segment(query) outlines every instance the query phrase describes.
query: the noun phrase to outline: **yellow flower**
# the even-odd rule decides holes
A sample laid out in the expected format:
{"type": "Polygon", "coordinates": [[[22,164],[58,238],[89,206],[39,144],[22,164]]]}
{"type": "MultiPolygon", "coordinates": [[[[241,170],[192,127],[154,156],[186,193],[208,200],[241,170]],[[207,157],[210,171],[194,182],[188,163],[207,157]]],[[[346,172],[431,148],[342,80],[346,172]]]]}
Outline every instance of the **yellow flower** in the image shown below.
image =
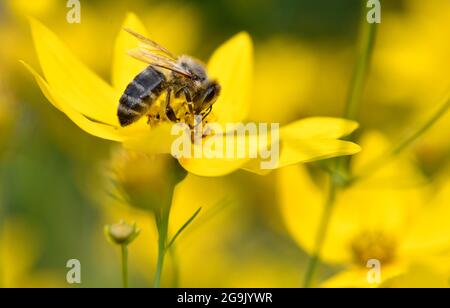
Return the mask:
{"type": "MultiPolygon", "coordinates": [[[[450,248],[450,231],[448,222],[450,218],[450,208],[448,202],[450,185],[431,204],[427,203],[428,187],[421,175],[406,157],[399,157],[371,176],[358,182],[349,188],[339,191],[332,215],[321,255],[322,260],[327,263],[344,265],[348,268],[322,284],[328,287],[359,287],[380,285],[368,283],[367,276],[370,269],[366,267],[369,259],[377,259],[381,264],[381,283],[405,273],[415,264],[425,262],[429,256],[439,255],[450,248]]],[[[289,232],[299,245],[309,253],[312,253],[321,215],[324,209],[322,195],[318,187],[309,177],[305,169],[297,166],[280,170],[279,177],[280,204],[283,218],[289,232]]],[[[364,152],[355,159],[353,167],[356,171],[389,148],[388,142],[380,134],[372,133],[362,140],[364,152]]]]}
{"type": "Polygon", "coordinates": [[[450,3],[445,0],[426,1],[410,0],[405,3],[405,8],[401,14],[397,12],[388,13],[383,17],[383,21],[380,25],[380,31],[374,56],[373,73],[369,81],[369,85],[371,92],[377,101],[397,104],[403,102],[410,106],[418,103],[422,106],[428,106],[430,99],[435,99],[434,95],[439,95],[448,88],[450,80],[447,73],[450,68],[450,60],[448,56],[450,49],[450,3]],[[379,91],[380,87],[386,90],[379,91]],[[437,27],[441,31],[436,31],[437,27]]]}
{"type": "MultiPolygon", "coordinates": [[[[449,90],[450,80],[448,73],[450,66],[450,2],[446,0],[425,1],[415,0],[410,0],[404,2],[404,9],[400,12],[392,12],[385,14],[379,28],[379,33],[372,66],[373,73],[369,75],[368,86],[368,96],[374,105],[382,103],[384,107],[392,105],[407,111],[404,116],[412,115],[410,122],[415,121],[422,116],[439,97],[449,90]]],[[[441,160],[446,156],[450,149],[449,138],[441,132],[450,130],[450,112],[427,133],[427,137],[418,142],[417,149],[420,159],[429,164],[439,165],[441,160]]],[[[381,118],[381,123],[387,119],[381,118]]]]}
{"type": "Polygon", "coordinates": [[[6,6],[13,12],[19,15],[33,15],[33,16],[42,14],[47,13],[51,10],[57,8],[56,0],[43,0],[30,3],[29,1],[23,0],[6,0],[6,6]]]}
{"type": "MultiPolygon", "coordinates": [[[[192,281],[201,281],[205,276],[212,277],[210,283],[219,276],[218,271],[223,271],[223,267],[217,259],[223,260],[224,246],[226,242],[224,238],[229,235],[229,230],[224,226],[230,226],[230,222],[236,222],[236,215],[243,210],[240,201],[243,197],[238,194],[237,185],[223,177],[209,178],[188,174],[184,180],[179,183],[175,189],[172,201],[169,223],[169,240],[173,237],[176,233],[197,210],[201,208],[200,213],[178,238],[166,258],[163,277],[163,286],[173,286],[174,271],[178,271],[180,286],[190,286],[192,281]],[[195,258],[199,260],[206,256],[208,250],[214,252],[215,259],[204,263],[202,267],[192,267],[195,258]],[[213,245],[222,246],[221,252],[216,251],[213,245]],[[176,261],[172,258],[175,253],[176,261]]],[[[158,235],[152,216],[146,211],[138,210],[120,199],[112,198],[101,191],[96,191],[103,215],[102,222],[106,222],[123,219],[127,221],[135,221],[142,231],[140,235],[133,244],[133,248],[130,252],[130,271],[134,271],[148,279],[147,285],[153,280],[154,268],[149,268],[152,264],[156,264],[158,235]]],[[[101,255],[107,259],[110,254],[110,247],[104,243],[104,235],[99,232],[94,243],[95,247],[100,247],[101,255]]],[[[143,177],[147,171],[143,170],[143,177]]]]}
{"type": "MultiPolygon", "coordinates": [[[[29,66],[25,64],[35,78],[45,96],[57,108],[64,113],[83,130],[97,137],[124,143],[126,147],[150,153],[170,153],[171,145],[175,137],[170,134],[171,125],[165,123],[150,129],[145,118],[128,127],[121,128],[116,117],[119,98],[125,87],[146,65],[127,56],[127,51],[136,47],[135,39],[122,30],[117,37],[112,68],[112,86],[104,81],[77,59],[59,39],[59,38],[39,22],[31,19],[31,28],[37,53],[43,72],[44,78],[29,66]]],[[[252,43],[248,34],[240,33],[218,48],[213,54],[207,66],[209,74],[220,82],[223,90],[213,109],[214,116],[218,123],[235,123],[244,121],[248,116],[252,82],[252,43]]],[[[337,139],[350,133],[357,128],[357,124],[351,121],[329,118],[311,118],[295,122],[282,128],[280,132],[281,152],[276,169],[292,164],[343,155],[350,155],[358,152],[360,148],[355,144],[337,139]]],[[[218,176],[227,174],[241,168],[261,173],[258,159],[215,159],[183,158],[179,160],[182,166],[191,173],[207,176],[218,176]]],[[[123,25],[145,35],[147,31],[135,15],[129,13],[123,25]]],[[[242,141],[228,135],[224,136],[232,142],[248,142],[248,135],[242,141]]]]}
{"type": "MultiPolygon", "coordinates": [[[[298,262],[294,259],[290,262],[271,250],[267,250],[267,238],[257,240],[244,236],[248,230],[248,215],[252,215],[250,205],[245,201],[240,182],[232,181],[225,177],[205,178],[189,174],[176,188],[172,205],[169,225],[171,237],[176,233],[198,208],[203,207],[198,216],[181,235],[168,253],[163,278],[163,287],[207,287],[213,285],[217,287],[291,287],[296,285],[298,278],[298,271],[291,268],[298,262]],[[229,249],[234,247],[240,247],[243,249],[229,249]]],[[[157,234],[150,216],[146,213],[133,208],[111,203],[110,198],[102,201],[106,208],[101,211],[105,217],[102,221],[118,220],[123,218],[129,221],[135,221],[142,231],[130,251],[130,272],[148,280],[142,286],[148,286],[152,280],[152,272],[148,267],[156,262],[157,234]]],[[[110,260],[111,250],[104,240],[100,232],[93,243],[100,255],[97,260],[110,260]]]]}
{"type": "Polygon", "coordinates": [[[341,103],[337,103],[345,100],[346,92],[348,87],[347,72],[349,59],[344,57],[345,53],[337,50],[337,46],[334,46],[333,53],[319,45],[311,45],[310,42],[282,35],[271,38],[258,46],[258,51],[255,56],[255,78],[254,85],[255,89],[251,103],[252,111],[249,115],[251,121],[274,121],[285,124],[296,119],[301,115],[308,114],[339,114],[343,107],[341,103]],[[281,106],[275,102],[283,102],[281,106]]]}
{"type": "Polygon", "coordinates": [[[15,114],[15,108],[14,104],[10,102],[10,98],[3,92],[0,85],[0,158],[3,151],[7,149],[7,143],[10,138],[11,132],[13,127],[15,114]]]}
{"type": "Polygon", "coordinates": [[[8,218],[2,217],[2,223],[0,226],[0,287],[13,288],[56,287],[62,287],[67,286],[64,273],[54,272],[47,270],[33,270],[36,263],[40,252],[38,246],[39,239],[37,238],[35,230],[32,230],[23,220],[16,218],[8,218]]]}
{"type": "Polygon", "coordinates": [[[113,185],[110,192],[114,196],[135,207],[150,211],[155,211],[166,205],[172,198],[175,186],[184,179],[186,173],[170,155],[149,155],[139,152],[129,151],[121,148],[114,152],[110,163],[108,179],[113,185]]]}

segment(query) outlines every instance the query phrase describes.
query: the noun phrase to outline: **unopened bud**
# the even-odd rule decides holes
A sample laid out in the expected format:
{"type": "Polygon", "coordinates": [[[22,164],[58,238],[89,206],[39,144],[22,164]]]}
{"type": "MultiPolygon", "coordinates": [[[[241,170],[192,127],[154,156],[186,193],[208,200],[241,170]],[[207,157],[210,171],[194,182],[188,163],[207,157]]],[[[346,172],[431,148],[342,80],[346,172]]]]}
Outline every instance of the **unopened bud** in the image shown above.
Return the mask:
{"type": "Polygon", "coordinates": [[[105,234],[110,242],[119,245],[129,245],[133,241],[134,241],[139,234],[140,230],[136,228],[136,224],[134,223],[131,225],[122,220],[119,223],[105,226],[105,234]]]}

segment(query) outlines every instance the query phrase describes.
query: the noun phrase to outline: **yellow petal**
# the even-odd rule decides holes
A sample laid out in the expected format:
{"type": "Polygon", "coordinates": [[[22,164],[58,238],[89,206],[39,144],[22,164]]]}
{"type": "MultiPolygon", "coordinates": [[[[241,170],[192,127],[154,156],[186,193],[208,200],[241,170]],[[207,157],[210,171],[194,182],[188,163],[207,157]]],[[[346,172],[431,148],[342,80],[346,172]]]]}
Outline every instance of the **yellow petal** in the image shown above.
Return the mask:
{"type": "Polygon", "coordinates": [[[48,83],[33,69],[25,63],[23,63],[27,69],[31,72],[46,98],[58,109],[67,115],[75,124],[88,133],[99,138],[116,141],[121,141],[122,137],[119,130],[113,127],[89,120],[89,119],[72,108],[70,104],[66,101],[71,98],[69,98],[55,89],[50,87],[48,83]]]}
{"type": "Polygon", "coordinates": [[[370,283],[367,276],[370,270],[370,268],[355,267],[348,270],[345,270],[332,277],[323,283],[320,287],[329,288],[373,288],[378,287],[385,281],[391,279],[400,275],[405,272],[406,268],[405,264],[392,264],[390,265],[382,266],[381,272],[380,283],[370,283]]]}
{"type": "MultiPolygon", "coordinates": [[[[412,200],[402,200],[402,192],[397,194],[395,190],[381,190],[380,189],[362,188],[352,188],[346,191],[340,191],[333,209],[333,215],[328,228],[327,237],[322,248],[322,260],[331,263],[345,263],[354,261],[354,253],[351,248],[351,244],[366,232],[381,232],[397,243],[401,242],[407,219],[408,206],[412,200]]],[[[282,216],[291,235],[301,247],[309,253],[313,253],[313,249],[320,222],[320,218],[324,210],[324,200],[323,193],[315,184],[303,168],[299,165],[281,169],[278,173],[279,177],[278,188],[280,192],[280,203],[282,216]]]]}
{"type": "MultiPolygon", "coordinates": [[[[336,140],[353,132],[358,126],[357,122],[337,118],[315,117],[300,120],[287,125],[280,129],[280,154],[279,161],[274,165],[272,169],[276,169],[299,163],[307,162],[340,156],[357,154],[361,149],[359,146],[351,142],[336,140]]],[[[260,168],[261,160],[253,160],[244,166],[245,170],[263,175],[267,174],[270,170],[264,170],[260,168]]]]}
{"type": "MultiPolygon", "coordinates": [[[[303,166],[299,165],[285,168],[277,171],[279,196],[280,200],[281,213],[289,233],[299,246],[311,255],[314,253],[315,241],[323,212],[325,199],[323,191],[314,183],[307,171],[303,166]]],[[[334,263],[341,263],[351,261],[351,253],[349,245],[353,236],[358,233],[359,227],[356,223],[349,224],[345,216],[342,218],[337,203],[334,208],[333,216],[328,228],[327,237],[324,243],[321,255],[321,259],[325,262],[334,263]]]]}
{"type": "MultiPolygon", "coordinates": [[[[406,272],[386,280],[380,287],[387,288],[446,288],[450,287],[450,283],[448,277],[448,272],[442,272],[437,270],[433,267],[421,262],[414,262],[410,266],[406,272]]],[[[446,260],[442,260],[448,265],[450,261],[448,258],[446,260]]]]}
{"type": "MultiPolygon", "coordinates": [[[[368,177],[362,180],[368,185],[370,181],[372,185],[378,186],[383,183],[386,186],[397,187],[401,188],[417,186],[417,189],[427,181],[415,163],[413,158],[410,153],[406,152],[395,157],[391,157],[385,162],[383,166],[374,172],[368,177]]],[[[356,174],[361,173],[365,173],[367,166],[370,166],[373,162],[378,160],[382,157],[386,157],[386,155],[391,150],[393,146],[386,137],[378,132],[366,132],[359,143],[363,147],[363,152],[355,157],[353,165],[356,174]]]]}
{"type": "Polygon", "coordinates": [[[348,155],[352,155],[360,152],[361,147],[351,142],[332,139],[306,139],[302,140],[288,139],[282,139],[279,160],[269,169],[261,169],[261,160],[252,160],[244,166],[244,169],[248,171],[263,175],[268,173],[272,169],[277,169],[300,163],[304,163],[319,160],[348,155]]]}
{"type": "Polygon", "coordinates": [[[193,174],[201,176],[210,177],[224,176],[231,173],[235,171],[244,165],[248,161],[245,159],[212,159],[190,158],[183,158],[179,160],[179,161],[182,166],[189,172],[193,174]]]}
{"type": "Polygon", "coordinates": [[[30,19],[31,30],[37,54],[46,80],[50,87],[58,93],[63,94],[65,99],[58,104],[63,111],[67,108],[87,116],[98,121],[117,126],[118,122],[116,115],[117,103],[118,98],[112,87],[106,83],[76,58],[57,36],[38,21],[34,19],[30,19]]]}
{"type": "Polygon", "coordinates": [[[361,147],[351,142],[338,140],[335,139],[348,135],[358,128],[358,123],[348,120],[338,118],[318,117],[313,117],[300,120],[287,125],[280,129],[281,148],[280,159],[276,168],[280,168],[298,163],[324,159],[335,157],[355,154],[361,151],[361,147]]]}
{"type": "Polygon", "coordinates": [[[128,51],[138,46],[138,42],[136,38],[123,30],[126,28],[130,29],[147,37],[147,32],[144,25],[134,13],[127,13],[126,17],[116,39],[113,57],[112,78],[113,86],[120,91],[124,91],[127,85],[133,80],[136,75],[144,69],[148,65],[133,58],[127,54],[128,51]]]}
{"type": "MultiPolygon", "coordinates": [[[[188,150],[191,156],[178,158],[180,163],[187,171],[193,174],[201,176],[222,176],[231,173],[239,168],[248,161],[248,158],[216,158],[214,150],[204,146],[207,141],[203,140],[202,146],[194,145],[188,139],[188,150]]],[[[126,138],[124,142],[124,146],[129,149],[141,151],[149,154],[162,153],[172,153],[172,146],[175,140],[183,136],[176,135],[172,135],[171,131],[173,126],[171,123],[164,123],[144,133],[131,137],[126,138]]],[[[242,138],[243,139],[228,135],[224,135],[222,140],[226,140],[222,144],[234,143],[234,148],[237,149],[237,144],[241,142],[245,145],[246,152],[250,141],[248,136],[242,138]]]]}
{"type": "Polygon", "coordinates": [[[309,253],[313,251],[315,236],[322,211],[323,198],[320,190],[311,179],[307,171],[302,165],[297,166],[293,166],[281,169],[276,172],[277,178],[277,184],[280,209],[285,224],[288,231],[297,244],[309,253]]]}
{"type": "Polygon", "coordinates": [[[172,144],[177,137],[172,135],[171,134],[172,124],[168,123],[163,123],[151,129],[147,126],[149,128],[144,132],[138,133],[134,135],[130,135],[125,139],[123,144],[126,149],[135,150],[147,153],[148,154],[170,154],[172,144]]]}
{"type": "Polygon", "coordinates": [[[222,91],[220,96],[214,107],[214,113],[218,118],[218,122],[223,124],[229,122],[239,122],[244,120],[247,116],[250,103],[250,96],[252,89],[253,65],[253,48],[250,36],[247,33],[243,32],[238,34],[218,48],[212,56],[208,64],[208,72],[211,77],[217,79],[222,87],[222,91]]]}
{"type": "Polygon", "coordinates": [[[170,233],[174,235],[193,214],[201,207],[201,212],[187,229],[183,232],[183,236],[187,235],[200,224],[205,222],[205,220],[216,212],[222,207],[228,205],[227,203],[232,201],[230,197],[234,194],[232,185],[223,178],[206,178],[188,174],[184,180],[177,185],[174,193],[169,224],[170,233]],[[205,191],[205,187],[208,187],[207,192],[205,191]]]}
{"type": "Polygon", "coordinates": [[[358,123],[353,121],[339,118],[323,117],[312,117],[310,118],[302,119],[289,124],[281,128],[280,133],[282,139],[308,139],[312,138],[323,139],[338,139],[348,135],[358,128],[358,123]]]}
{"type": "Polygon", "coordinates": [[[302,162],[307,162],[324,159],[335,157],[355,154],[361,151],[361,147],[351,142],[330,139],[306,140],[296,140],[282,139],[281,142],[282,149],[281,150],[279,163],[276,168],[280,168],[302,162]]]}
{"type": "Polygon", "coordinates": [[[436,197],[432,203],[424,207],[419,215],[417,220],[410,231],[406,235],[404,246],[405,250],[413,252],[422,252],[426,251],[431,252],[441,252],[450,247],[450,194],[450,181],[436,197]]]}
{"type": "Polygon", "coordinates": [[[196,144],[192,146],[191,153],[194,153],[193,158],[183,158],[179,159],[180,163],[185,169],[194,174],[202,176],[223,176],[233,172],[240,168],[254,157],[256,158],[258,153],[258,146],[261,146],[258,142],[259,137],[255,134],[242,134],[226,133],[222,135],[218,134],[204,139],[201,145],[196,144]],[[200,157],[194,154],[201,154],[200,157]]]}

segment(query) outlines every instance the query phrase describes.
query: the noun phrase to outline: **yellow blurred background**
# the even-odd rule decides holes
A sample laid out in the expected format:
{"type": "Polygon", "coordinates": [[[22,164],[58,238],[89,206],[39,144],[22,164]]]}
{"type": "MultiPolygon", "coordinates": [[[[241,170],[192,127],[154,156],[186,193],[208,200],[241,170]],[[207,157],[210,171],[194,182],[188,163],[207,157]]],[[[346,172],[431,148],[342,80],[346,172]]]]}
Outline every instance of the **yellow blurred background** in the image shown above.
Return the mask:
{"type": "MultiPolygon", "coordinates": [[[[91,137],[80,130],[49,104],[19,60],[38,66],[27,18],[35,17],[58,35],[74,54],[107,81],[112,80],[110,75],[114,41],[127,12],[133,12],[144,22],[150,37],[177,54],[190,54],[205,61],[217,46],[239,31],[247,30],[255,41],[255,75],[249,120],[285,123],[307,116],[341,116],[357,54],[360,14],[360,3],[354,0],[284,1],[267,0],[171,1],[81,1],[81,24],[68,24],[66,0],[3,0],[0,6],[0,287],[121,287],[119,250],[106,242],[102,226],[124,219],[136,222],[142,233],[130,247],[131,287],[152,286],[157,252],[157,236],[152,216],[144,210],[135,209],[112,195],[107,170],[120,150],[117,145],[91,137]],[[66,281],[66,261],[77,258],[82,263],[82,285],[69,285],[66,281]]],[[[226,177],[211,179],[190,175],[176,188],[171,219],[172,234],[201,206],[201,214],[180,238],[168,257],[163,277],[163,287],[301,287],[317,225],[314,221],[323,198],[324,182],[321,162],[277,171],[263,177],[240,171],[226,177]]],[[[362,230],[381,227],[387,221],[396,226],[395,235],[411,230],[415,245],[436,244],[440,249],[430,258],[429,250],[415,251],[412,257],[397,258],[401,274],[394,273],[385,286],[450,286],[450,176],[450,114],[447,114],[382,174],[345,191],[338,203],[334,238],[336,242],[325,247],[323,264],[318,274],[317,286],[360,286],[349,242],[362,230]],[[368,206],[376,219],[367,225],[364,217],[348,214],[361,206],[368,206]],[[420,233],[416,228],[427,229],[435,222],[436,232],[420,233]],[[417,219],[417,211],[426,217],[426,221],[417,219]]],[[[362,101],[358,144],[368,144],[356,158],[355,165],[391,146],[434,111],[450,87],[450,2],[446,0],[404,0],[384,2],[371,69],[362,101]]]]}

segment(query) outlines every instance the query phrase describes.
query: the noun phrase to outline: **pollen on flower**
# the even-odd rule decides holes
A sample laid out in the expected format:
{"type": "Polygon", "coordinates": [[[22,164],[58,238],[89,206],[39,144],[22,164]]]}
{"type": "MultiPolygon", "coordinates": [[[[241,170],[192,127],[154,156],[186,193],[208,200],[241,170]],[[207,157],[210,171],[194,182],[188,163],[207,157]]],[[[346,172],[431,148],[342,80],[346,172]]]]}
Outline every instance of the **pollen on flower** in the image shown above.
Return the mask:
{"type": "MultiPolygon", "coordinates": [[[[196,115],[192,112],[187,102],[181,99],[176,99],[171,102],[170,105],[176,119],[175,121],[169,118],[167,114],[165,98],[164,96],[153,104],[147,114],[147,124],[152,128],[157,126],[161,123],[165,122],[180,123],[186,124],[190,127],[192,132],[198,125],[196,115]]],[[[213,122],[216,118],[213,111],[211,113],[203,115],[199,115],[202,119],[202,127],[205,127],[207,123],[213,122]]]]}
{"type": "Polygon", "coordinates": [[[395,259],[397,251],[397,242],[394,237],[382,231],[365,231],[354,237],[351,243],[351,250],[354,261],[357,265],[366,266],[369,259],[375,259],[379,261],[383,264],[391,263],[395,259]]]}

